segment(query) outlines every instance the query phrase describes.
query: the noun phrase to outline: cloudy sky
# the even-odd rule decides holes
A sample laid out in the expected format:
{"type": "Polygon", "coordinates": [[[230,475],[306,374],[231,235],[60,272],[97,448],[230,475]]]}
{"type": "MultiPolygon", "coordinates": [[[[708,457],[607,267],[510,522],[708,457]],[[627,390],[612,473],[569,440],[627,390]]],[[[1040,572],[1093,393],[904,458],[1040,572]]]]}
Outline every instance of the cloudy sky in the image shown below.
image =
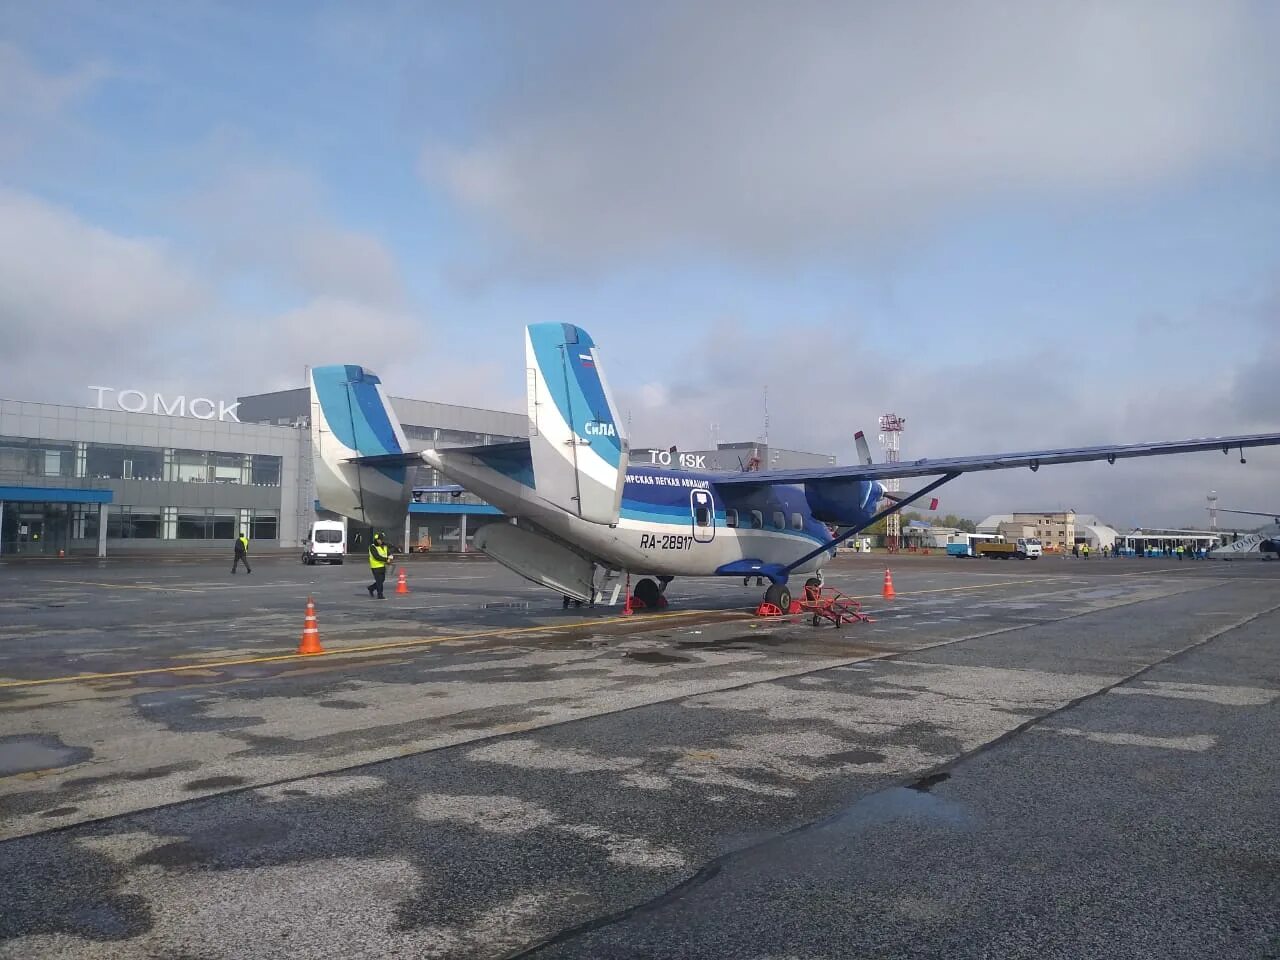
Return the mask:
{"type": "MultiPolygon", "coordinates": [[[[0,396],[89,404],[88,383],[226,397],[301,384],[305,364],[350,361],[376,368],[397,395],[521,409],[524,323],[571,320],[593,332],[640,445],[699,445],[760,435],[766,385],[773,442],[852,458],[852,434],[889,410],[907,417],[906,457],[1280,429],[1280,4],[1235,2],[923,3],[588,2],[124,3],[0,0],[0,396]]],[[[1248,467],[1220,454],[963,478],[945,491],[944,509],[968,514],[1068,506],[1125,524],[1203,521],[1205,492],[1216,487],[1224,504],[1280,508],[1280,453],[1251,452],[1248,467]]]]}

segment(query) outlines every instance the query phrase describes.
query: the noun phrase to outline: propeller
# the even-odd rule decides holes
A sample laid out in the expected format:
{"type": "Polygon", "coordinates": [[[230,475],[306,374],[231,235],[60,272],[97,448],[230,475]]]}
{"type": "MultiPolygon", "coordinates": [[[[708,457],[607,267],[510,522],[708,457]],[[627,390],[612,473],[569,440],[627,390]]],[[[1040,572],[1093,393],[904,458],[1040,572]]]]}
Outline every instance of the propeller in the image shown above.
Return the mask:
{"type": "Polygon", "coordinates": [[[859,430],[855,433],[854,437],[858,461],[865,465],[872,465],[874,461],[871,455],[868,442],[863,432],[859,430]]]}
{"type": "MultiPolygon", "coordinates": [[[[859,430],[854,435],[855,444],[858,461],[863,464],[870,465],[874,463],[869,446],[863,431],[859,430]]],[[[882,495],[884,499],[894,503],[900,503],[911,494],[898,494],[885,491],[882,495]]],[[[931,498],[927,509],[932,512],[937,510],[939,502],[938,498],[931,498]]]]}

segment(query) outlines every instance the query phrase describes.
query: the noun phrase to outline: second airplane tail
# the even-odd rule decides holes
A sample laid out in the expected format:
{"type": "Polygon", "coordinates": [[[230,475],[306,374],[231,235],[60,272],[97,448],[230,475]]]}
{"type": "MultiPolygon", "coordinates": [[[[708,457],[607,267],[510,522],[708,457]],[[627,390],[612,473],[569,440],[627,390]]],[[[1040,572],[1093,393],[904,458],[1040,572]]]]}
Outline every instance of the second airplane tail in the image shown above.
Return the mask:
{"type": "Polygon", "coordinates": [[[322,508],[368,524],[392,534],[403,522],[412,480],[412,466],[406,463],[409,446],[377,375],[357,365],[335,365],[312,368],[310,379],[312,450],[317,499],[322,508]],[[386,464],[358,464],[347,462],[356,457],[387,457],[386,464]]]}

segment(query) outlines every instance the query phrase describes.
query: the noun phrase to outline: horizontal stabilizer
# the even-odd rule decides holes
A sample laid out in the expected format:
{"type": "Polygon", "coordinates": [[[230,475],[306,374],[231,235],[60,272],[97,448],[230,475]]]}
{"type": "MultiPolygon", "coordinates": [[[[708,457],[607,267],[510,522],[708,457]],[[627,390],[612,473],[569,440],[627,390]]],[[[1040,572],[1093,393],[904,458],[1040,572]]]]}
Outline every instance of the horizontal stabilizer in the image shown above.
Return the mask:
{"type": "Polygon", "coordinates": [[[391,467],[416,465],[424,462],[419,452],[408,452],[355,457],[344,462],[368,466],[391,467]]]}

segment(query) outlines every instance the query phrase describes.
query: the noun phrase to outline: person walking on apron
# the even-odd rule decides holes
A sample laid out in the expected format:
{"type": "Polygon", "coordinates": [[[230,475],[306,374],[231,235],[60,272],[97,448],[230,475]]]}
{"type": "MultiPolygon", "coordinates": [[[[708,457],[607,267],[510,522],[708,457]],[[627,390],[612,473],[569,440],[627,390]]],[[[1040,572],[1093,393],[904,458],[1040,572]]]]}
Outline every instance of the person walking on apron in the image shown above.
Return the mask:
{"type": "Polygon", "coordinates": [[[390,549],[384,542],[383,534],[379,532],[375,534],[369,549],[369,564],[374,580],[367,588],[370,598],[375,596],[379,599],[385,599],[384,592],[384,586],[388,566],[392,561],[390,549]]]}
{"type": "Polygon", "coordinates": [[[252,573],[248,558],[248,554],[249,540],[242,530],[235,541],[234,552],[233,567],[231,572],[233,575],[237,572],[238,566],[242,561],[246,569],[246,573],[252,573]]]}

